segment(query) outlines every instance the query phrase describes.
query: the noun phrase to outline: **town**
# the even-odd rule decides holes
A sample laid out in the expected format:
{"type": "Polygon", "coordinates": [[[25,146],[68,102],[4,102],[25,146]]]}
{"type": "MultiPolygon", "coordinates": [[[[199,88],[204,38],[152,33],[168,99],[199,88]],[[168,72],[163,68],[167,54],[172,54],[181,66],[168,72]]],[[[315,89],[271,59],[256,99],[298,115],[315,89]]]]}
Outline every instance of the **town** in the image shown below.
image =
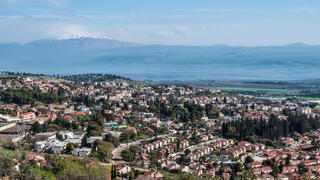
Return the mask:
{"type": "Polygon", "coordinates": [[[320,126],[318,102],[288,97],[279,98],[229,93],[220,90],[189,87],[167,86],[160,86],[111,75],[89,74],[70,76],[52,76],[21,74],[9,74],[1,77],[0,102],[0,177],[28,179],[53,179],[57,178],[78,179],[202,179],[264,179],[268,180],[315,179],[320,176],[320,126]]]}

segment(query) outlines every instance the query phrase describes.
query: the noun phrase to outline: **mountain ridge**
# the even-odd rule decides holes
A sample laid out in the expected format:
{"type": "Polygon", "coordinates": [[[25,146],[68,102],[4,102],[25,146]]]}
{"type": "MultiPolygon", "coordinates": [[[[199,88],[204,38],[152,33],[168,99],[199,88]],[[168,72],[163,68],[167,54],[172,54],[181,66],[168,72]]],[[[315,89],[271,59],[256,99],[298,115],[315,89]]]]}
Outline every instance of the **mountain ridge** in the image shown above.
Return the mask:
{"type": "Polygon", "coordinates": [[[297,80],[313,78],[320,78],[320,72],[317,70],[320,65],[320,45],[309,45],[301,43],[296,43],[283,46],[260,46],[256,47],[236,46],[219,45],[207,46],[189,46],[145,45],[134,43],[123,42],[111,39],[77,38],[78,39],[46,40],[35,41],[21,45],[14,43],[4,44],[0,44],[0,70],[42,73],[50,74],[61,73],[67,73],[72,74],[97,72],[118,74],[141,80],[145,79],[162,80],[207,79],[245,79],[270,80],[274,79],[293,80],[297,80]]]}

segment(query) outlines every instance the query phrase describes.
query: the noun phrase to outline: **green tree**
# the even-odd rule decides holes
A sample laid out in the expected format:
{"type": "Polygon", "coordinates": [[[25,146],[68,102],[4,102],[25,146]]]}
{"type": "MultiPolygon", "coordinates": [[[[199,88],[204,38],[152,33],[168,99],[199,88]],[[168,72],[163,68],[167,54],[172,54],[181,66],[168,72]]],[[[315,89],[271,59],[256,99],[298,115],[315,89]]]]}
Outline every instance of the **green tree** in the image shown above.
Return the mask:
{"type": "Polygon", "coordinates": [[[35,122],[31,125],[31,131],[36,134],[36,133],[40,133],[42,128],[41,127],[40,123],[37,121],[35,122]]]}
{"type": "Polygon", "coordinates": [[[248,164],[254,161],[252,157],[251,156],[247,156],[245,159],[245,163],[248,164]]]}
{"type": "Polygon", "coordinates": [[[74,144],[72,143],[68,143],[66,146],[66,153],[69,154],[75,149],[74,144]]]}
{"type": "Polygon", "coordinates": [[[116,148],[120,143],[119,142],[119,138],[118,138],[114,136],[110,133],[109,133],[105,135],[104,141],[112,143],[116,148]]]}
{"type": "Polygon", "coordinates": [[[127,130],[123,132],[120,136],[120,141],[123,142],[128,142],[132,140],[136,140],[137,136],[137,134],[133,131],[131,130],[127,130]]]}
{"type": "Polygon", "coordinates": [[[0,176],[3,177],[7,176],[14,171],[14,163],[11,158],[7,157],[0,157],[0,176]]]}
{"type": "Polygon", "coordinates": [[[114,148],[113,144],[109,142],[105,142],[100,140],[96,140],[93,146],[94,152],[90,155],[97,158],[102,161],[107,162],[112,158],[112,152],[114,148]]]}

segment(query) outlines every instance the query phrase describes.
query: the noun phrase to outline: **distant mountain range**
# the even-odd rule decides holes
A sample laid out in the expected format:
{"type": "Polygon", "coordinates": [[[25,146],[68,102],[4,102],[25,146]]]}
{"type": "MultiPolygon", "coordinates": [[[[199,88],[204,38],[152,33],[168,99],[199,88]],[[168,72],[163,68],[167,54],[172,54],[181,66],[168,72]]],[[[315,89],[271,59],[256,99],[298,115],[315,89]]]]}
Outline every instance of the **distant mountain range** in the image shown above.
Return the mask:
{"type": "Polygon", "coordinates": [[[79,38],[54,40],[39,40],[24,44],[11,43],[5,44],[0,44],[0,70],[53,74],[68,74],[89,73],[93,72],[100,73],[112,73],[142,80],[192,80],[196,79],[213,80],[217,79],[226,80],[295,80],[320,78],[320,46],[316,45],[308,45],[300,43],[283,46],[241,47],[234,47],[222,45],[208,46],[182,46],[144,45],[133,43],[122,42],[110,39],[88,38],[83,37],[79,38]]]}

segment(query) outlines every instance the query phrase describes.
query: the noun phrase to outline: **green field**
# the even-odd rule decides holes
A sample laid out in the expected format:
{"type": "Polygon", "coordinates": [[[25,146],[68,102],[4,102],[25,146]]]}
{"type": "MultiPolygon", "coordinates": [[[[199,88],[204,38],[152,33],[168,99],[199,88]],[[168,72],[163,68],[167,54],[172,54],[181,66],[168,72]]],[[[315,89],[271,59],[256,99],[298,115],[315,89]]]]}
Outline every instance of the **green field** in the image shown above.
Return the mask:
{"type": "Polygon", "coordinates": [[[275,89],[259,88],[248,88],[232,87],[212,87],[213,89],[217,89],[225,91],[233,91],[231,92],[238,91],[254,92],[258,92],[274,94],[291,93],[295,93],[299,92],[299,90],[295,90],[281,89],[275,89]]]}
{"type": "Polygon", "coordinates": [[[320,100],[320,98],[306,97],[296,97],[296,99],[309,100],[320,100]]]}

